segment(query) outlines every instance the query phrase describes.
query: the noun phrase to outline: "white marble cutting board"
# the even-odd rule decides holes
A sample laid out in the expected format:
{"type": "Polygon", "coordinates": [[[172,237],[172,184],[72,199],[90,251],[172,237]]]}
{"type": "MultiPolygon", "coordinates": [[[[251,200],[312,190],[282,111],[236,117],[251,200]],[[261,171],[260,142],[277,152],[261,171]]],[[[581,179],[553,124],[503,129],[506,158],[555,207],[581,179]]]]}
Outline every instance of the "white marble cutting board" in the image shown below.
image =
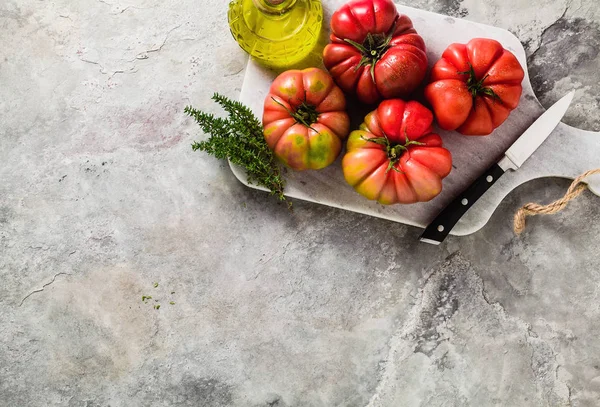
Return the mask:
{"type": "MultiPolygon", "coordinates": [[[[453,172],[444,180],[442,193],[432,201],[425,203],[385,206],[366,199],[355,192],[344,180],[339,159],[328,168],[318,171],[295,172],[288,170],[285,174],[287,184],[285,192],[287,196],[420,227],[424,227],[455,197],[495,161],[544,110],[533,93],[526,69],[520,105],[494,133],[486,137],[470,137],[437,129],[453,156],[453,172]]],[[[530,159],[517,171],[507,173],[476,203],[452,230],[452,235],[465,235],[473,233],[484,226],[504,197],[517,186],[535,178],[555,176],[573,178],[589,169],[600,167],[600,134],[576,129],[561,123],[530,159]]],[[[426,43],[430,67],[439,59],[444,49],[453,42],[465,43],[476,36],[496,39],[516,55],[523,67],[526,67],[526,54],[519,40],[511,33],[503,29],[454,18],[404,6],[398,5],[398,10],[411,18],[415,27],[426,43]]],[[[250,59],[239,99],[252,108],[257,117],[262,117],[263,103],[271,83],[277,73],[269,70],[250,59]]],[[[254,188],[258,187],[247,183],[244,169],[232,166],[235,176],[243,183],[254,188]]],[[[589,179],[590,189],[600,196],[600,175],[589,179]]],[[[327,16],[345,1],[341,0],[325,9],[327,16]]],[[[362,115],[352,119],[359,124],[362,115]]]]}

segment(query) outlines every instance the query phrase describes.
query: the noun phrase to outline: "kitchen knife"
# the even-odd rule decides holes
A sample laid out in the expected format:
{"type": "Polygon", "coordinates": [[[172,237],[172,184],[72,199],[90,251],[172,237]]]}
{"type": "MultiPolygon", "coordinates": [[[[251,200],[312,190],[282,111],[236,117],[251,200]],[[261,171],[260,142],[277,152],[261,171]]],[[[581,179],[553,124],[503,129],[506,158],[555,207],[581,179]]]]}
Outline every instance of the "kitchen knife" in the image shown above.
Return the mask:
{"type": "Polygon", "coordinates": [[[449,204],[431,223],[421,235],[420,241],[437,245],[443,241],[455,225],[474,203],[508,170],[517,170],[538,148],[557,126],[568,109],[575,93],[571,92],[559,100],[545,112],[514,142],[501,159],[486,171],[470,186],[449,204]]]}

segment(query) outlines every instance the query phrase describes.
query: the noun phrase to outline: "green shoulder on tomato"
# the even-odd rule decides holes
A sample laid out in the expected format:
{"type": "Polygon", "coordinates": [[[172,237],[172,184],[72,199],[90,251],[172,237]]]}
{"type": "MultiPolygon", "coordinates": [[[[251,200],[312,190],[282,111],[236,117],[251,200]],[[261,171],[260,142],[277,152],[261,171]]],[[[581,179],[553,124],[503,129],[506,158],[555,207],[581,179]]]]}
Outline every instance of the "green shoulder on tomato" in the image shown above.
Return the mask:
{"type": "Polygon", "coordinates": [[[442,146],[442,141],[439,135],[434,133],[432,128],[433,116],[431,111],[416,101],[406,102],[400,99],[385,100],[373,111],[368,114],[360,128],[350,134],[347,144],[347,151],[342,161],[342,166],[345,179],[357,192],[371,200],[377,200],[380,204],[412,203],[430,201],[442,191],[442,181],[452,170],[452,157],[450,152],[442,146]]]}
{"type": "Polygon", "coordinates": [[[279,75],[272,84],[265,100],[263,118],[264,137],[268,145],[285,165],[295,170],[322,169],[333,163],[342,150],[342,142],[348,136],[350,123],[346,108],[346,102],[342,90],[337,87],[328,73],[317,68],[309,68],[304,70],[290,70],[279,75]]]}

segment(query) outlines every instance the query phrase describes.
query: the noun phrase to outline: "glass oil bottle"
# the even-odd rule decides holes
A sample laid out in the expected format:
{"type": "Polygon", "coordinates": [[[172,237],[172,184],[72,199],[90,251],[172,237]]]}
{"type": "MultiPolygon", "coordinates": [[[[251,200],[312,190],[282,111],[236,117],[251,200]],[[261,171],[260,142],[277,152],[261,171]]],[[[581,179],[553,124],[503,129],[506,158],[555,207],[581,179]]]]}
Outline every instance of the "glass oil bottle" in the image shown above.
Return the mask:
{"type": "Polygon", "coordinates": [[[320,0],[235,0],[230,3],[228,17],[232,35],[243,49],[264,65],[274,68],[285,68],[293,66],[306,59],[311,53],[319,41],[323,19],[323,10],[320,0]]]}

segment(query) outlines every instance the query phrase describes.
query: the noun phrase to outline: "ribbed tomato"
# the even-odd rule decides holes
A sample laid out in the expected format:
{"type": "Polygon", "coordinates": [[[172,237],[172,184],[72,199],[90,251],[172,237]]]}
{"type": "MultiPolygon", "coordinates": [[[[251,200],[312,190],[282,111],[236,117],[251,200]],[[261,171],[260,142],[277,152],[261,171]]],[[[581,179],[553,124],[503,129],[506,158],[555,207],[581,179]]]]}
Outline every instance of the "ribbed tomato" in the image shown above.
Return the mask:
{"type": "Polygon", "coordinates": [[[369,104],[385,99],[407,96],[418,87],[425,77],[428,63],[423,39],[417,33],[409,17],[399,14],[392,0],[352,0],[343,6],[334,13],[331,20],[331,42],[324,50],[323,62],[336,82],[346,93],[356,95],[361,102],[369,104]]]}
{"type": "Polygon", "coordinates": [[[316,68],[310,68],[303,70],[290,70],[279,75],[272,84],[265,100],[263,118],[264,135],[268,145],[282,162],[294,170],[321,169],[333,163],[340,153],[343,141],[348,136],[350,123],[348,115],[345,110],[346,102],[343,93],[327,72],[316,68]]]}
{"type": "Polygon", "coordinates": [[[494,39],[476,38],[465,44],[451,44],[444,52],[441,59],[432,67],[430,83],[425,90],[425,96],[433,108],[439,126],[446,130],[455,130],[465,135],[488,135],[505,121],[512,110],[517,107],[522,91],[523,69],[515,56],[494,39]]]}
{"type": "Polygon", "coordinates": [[[442,146],[442,141],[439,135],[432,132],[433,113],[418,102],[394,99],[384,101],[373,111],[368,114],[358,130],[351,132],[347,144],[347,152],[341,161],[345,179],[356,191],[369,199],[385,204],[425,202],[432,199],[442,191],[442,179],[448,175],[453,167],[451,153],[442,146]]]}

